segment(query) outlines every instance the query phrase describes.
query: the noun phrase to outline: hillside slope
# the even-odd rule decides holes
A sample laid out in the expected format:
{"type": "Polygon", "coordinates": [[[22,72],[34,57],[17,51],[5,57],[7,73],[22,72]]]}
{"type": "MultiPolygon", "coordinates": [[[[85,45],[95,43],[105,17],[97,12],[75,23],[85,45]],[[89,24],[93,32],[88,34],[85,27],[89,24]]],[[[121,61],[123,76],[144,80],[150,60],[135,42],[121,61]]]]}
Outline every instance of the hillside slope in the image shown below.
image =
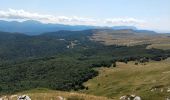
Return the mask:
{"type": "Polygon", "coordinates": [[[69,92],[57,91],[45,89],[41,88],[42,89],[38,88],[40,89],[29,90],[31,91],[26,91],[24,92],[11,95],[6,95],[6,97],[5,96],[0,97],[1,98],[5,99],[9,98],[9,100],[17,100],[17,97],[22,95],[26,95],[30,97],[31,99],[32,100],[62,100],[62,97],[65,100],[112,100],[110,99],[109,99],[106,97],[97,96],[85,94],[73,92],[69,92]]]}
{"type": "Polygon", "coordinates": [[[20,91],[33,89],[39,87],[43,88],[47,88],[57,90],[77,90],[87,88],[82,85],[82,83],[98,75],[98,72],[93,70],[93,68],[104,66],[107,67],[111,67],[113,62],[114,63],[117,61],[122,61],[126,62],[132,60],[137,60],[145,58],[150,59],[154,59],[159,60],[167,58],[170,54],[170,50],[162,51],[164,50],[150,49],[145,49],[147,45],[141,45],[128,47],[126,46],[119,46],[113,45],[107,46],[95,41],[92,41],[88,38],[92,35],[93,30],[88,30],[84,31],[61,31],[43,34],[38,36],[29,36],[21,34],[7,33],[0,32],[0,77],[0,94],[9,93],[19,92],[20,91]]]}
{"type": "Polygon", "coordinates": [[[170,76],[170,59],[166,59],[168,60],[160,61],[161,62],[152,61],[148,63],[135,65],[134,62],[128,62],[128,64],[118,62],[116,68],[101,68],[97,69],[99,72],[99,76],[96,77],[90,80],[84,84],[84,85],[88,87],[88,90],[84,90],[80,92],[97,95],[110,97],[115,99],[118,100],[121,96],[130,94],[134,94],[138,95],[142,97],[142,100],[165,100],[165,98],[170,97],[170,80],[169,82],[170,76]]]}
{"type": "MultiPolygon", "coordinates": [[[[92,36],[91,39],[95,41],[98,41],[106,45],[121,45],[130,46],[146,44],[166,44],[170,44],[170,38],[168,34],[159,34],[151,31],[150,33],[150,31],[134,30],[129,29],[123,30],[110,30],[106,29],[108,30],[96,30],[92,36]]],[[[166,46],[170,47],[168,45],[166,46]]]]}

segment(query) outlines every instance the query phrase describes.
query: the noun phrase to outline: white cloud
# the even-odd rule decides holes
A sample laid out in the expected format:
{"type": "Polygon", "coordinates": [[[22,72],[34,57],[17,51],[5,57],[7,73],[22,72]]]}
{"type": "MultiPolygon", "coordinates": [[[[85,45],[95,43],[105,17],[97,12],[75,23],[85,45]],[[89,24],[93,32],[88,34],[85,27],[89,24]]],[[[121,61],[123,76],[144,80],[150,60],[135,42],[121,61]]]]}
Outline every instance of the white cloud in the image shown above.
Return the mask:
{"type": "Polygon", "coordinates": [[[10,9],[6,10],[8,11],[0,10],[0,16],[1,20],[3,18],[11,20],[35,20],[40,21],[46,23],[59,23],[63,24],[80,25],[87,25],[108,26],[125,25],[131,25],[140,26],[144,25],[145,21],[133,18],[117,18],[101,19],[86,18],[74,16],[72,17],[62,16],[58,16],[42,14],[29,12],[21,9],[21,10],[10,9]]]}
{"type": "Polygon", "coordinates": [[[143,20],[141,20],[133,18],[113,18],[111,19],[106,19],[105,22],[106,24],[110,24],[113,25],[111,24],[122,25],[130,25],[128,24],[132,25],[136,25],[145,23],[145,21],[143,20]]]}

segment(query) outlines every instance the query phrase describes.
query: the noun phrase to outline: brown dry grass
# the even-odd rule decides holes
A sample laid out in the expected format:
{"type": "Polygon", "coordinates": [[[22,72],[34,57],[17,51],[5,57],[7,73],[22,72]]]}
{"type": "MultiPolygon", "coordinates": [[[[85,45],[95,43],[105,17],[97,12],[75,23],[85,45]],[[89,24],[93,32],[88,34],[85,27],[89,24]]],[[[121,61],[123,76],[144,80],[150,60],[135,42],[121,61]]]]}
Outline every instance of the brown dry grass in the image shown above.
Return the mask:
{"type": "MultiPolygon", "coordinates": [[[[132,46],[136,45],[149,44],[170,44],[170,37],[167,35],[160,34],[158,35],[137,35],[131,34],[127,32],[127,33],[125,32],[117,34],[119,33],[100,32],[96,32],[91,38],[91,40],[98,41],[104,43],[106,45],[117,45],[132,46]]],[[[155,47],[154,45],[153,47],[155,47]]]]}
{"type": "Polygon", "coordinates": [[[169,44],[167,43],[163,44],[152,44],[148,46],[147,45],[147,49],[155,48],[158,49],[169,50],[170,48],[170,42],[169,44]]]}
{"type": "Polygon", "coordinates": [[[64,100],[111,100],[105,97],[96,96],[92,95],[82,94],[83,93],[70,92],[56,91],[44,89],[33,89],[35,90],[26,91],[24,92],[11,95],[9,95],[5,98],[9,98],[9,100],[17,100],[17,97],[21,95],[28,95],[31,99],[32,100],[60,100],[59,97],[59,96],[64,98],[64,100]]]}
{"type": "Polygon", "coordinates": [[[96,70],[98,70],[100,74],[96,77],[92,79],[85,83],[85,86],[87,86],[90,88],[87,90],[79,91],[81,92],[96,95],[104,96],[112,98],[114,98],[117,100],[118,100],[120,96],[130,94],[135,94],[140,96],[144,99],[142,100],[166,100],[164,99],[168,96],[170,96],[170,92],[167,92],[167,89],[170,88],[170,59],[169,59],[159,62],[152,61],[148,63],[147,62],[145,66],[144,64],[134,65],[135,62],[130,62],[127,64],[118,62],[116,68],[100,68],[96,70]],[[156,86],[162,86],[161,88],[157,88],[157,90],[153,92],[149,89],[156,86]]]}

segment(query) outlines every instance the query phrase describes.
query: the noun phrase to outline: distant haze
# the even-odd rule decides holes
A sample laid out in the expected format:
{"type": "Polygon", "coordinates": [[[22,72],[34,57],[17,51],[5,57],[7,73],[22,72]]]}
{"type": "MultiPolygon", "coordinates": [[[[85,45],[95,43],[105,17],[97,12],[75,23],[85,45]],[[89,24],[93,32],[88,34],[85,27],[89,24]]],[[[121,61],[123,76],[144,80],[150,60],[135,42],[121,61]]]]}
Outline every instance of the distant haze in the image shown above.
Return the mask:
{"type": "Polygon", "coordinates": [[[138,29],[134,26],[122,26],[106,27],[98,26],[82,25],[72,25],[56,24],[48,24],[42,23],[38,21],[33,20],[29,20],[21,22],[15,21],[8,21],[0,20],[0,31],[6,32],[10,32],[15,33],[15,32],[20,33],[22,33],[30,35],[37,35],[47,32],[53,32],[63,30],[79,31],[81,30],[98,29],[117,29],[115,30],[124,29],[129,29],[136,30],[138,29]]]}
{"type": "Polygon", "coordinates": [[[3,0],[0,4],[0,20],[17,21],[34,20],[43,22],[44,23],[62,24],[73,25],[80,25],[101,26],[134,26],[138,27],[142,29],[146,29],[153,30],[161,32],[170,32],[170,5],[169,7],[170,1],[168,0],[114,0],[100,0],[102,1],[94,0],[73,0],[69,2],[68,0],[34,0],[25,1],[17,0],[3,0]]]}

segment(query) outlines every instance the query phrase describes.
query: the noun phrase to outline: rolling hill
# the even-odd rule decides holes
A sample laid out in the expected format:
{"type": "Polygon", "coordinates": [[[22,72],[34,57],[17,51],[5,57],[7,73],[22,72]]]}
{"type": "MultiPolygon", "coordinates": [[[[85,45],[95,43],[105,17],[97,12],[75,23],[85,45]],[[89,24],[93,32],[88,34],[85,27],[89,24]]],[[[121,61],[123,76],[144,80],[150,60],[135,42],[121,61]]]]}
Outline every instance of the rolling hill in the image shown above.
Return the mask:
{"type": "MultiPolygon", "coordinates": [[[[117,30],[111,30],[105,29],[107,30],[96,30],[92,36],[91,39],[92,40],[100,42],[106,45],[115,45],[126,46],[130,46],[146,44],[169,44],[170,42],[170,38],[168,34],[162,34],[151,31],[141,30],[133,30],[129,29],[117,30]]],[[[170,45],[167,45],[167,48],[169,48],[168,46],[170,45]]]]}
{"type": "Polygon", "coordinates": [[[89,80],[89,81],[84,83],[84,85],[88,87],[88,90],[83,90],[79,92],[81,92],[96,95],[104,96],[112,98],[116,99],[114,100],[119,100],[120,97],[124,95],[129,95],[134,94],[142,97],[142,100],[166,100],[170,95],[170,80],[169,82],[170,76],[170,59],[169,59],[162,61],[158,62],[152,61],[145,63],[138,63],[138,65],[135,65],[135,62],[122,63],[123,62],[117,62],[117,67],[115,68],[106,68],[104,67],[95,69],[99,71],[99,75],[98,76],[94,78],[89,80]]]}
{"type": "Polygon", "coordinates": [[[96,29],[91,30],[75,31],[62,30],[64,31],[49,32],[39,35],[33,36],[17,33],[0,32],[0,77],[0,95],[13,94],[20,92],[37,88],[46,88],[54,90],[71,91],[76,91],[84,89],[89,89],[82,84],[98,75],[100,71],[93,70],[96,68],[99,68],[103,66],[108,67],[116,67],[115,64],[117,62],[124,62],[126,63],[130,61],[140,61],[144,62],[150,60],[154,60],[158,61],[163,60],[170,57],[170,50],[150,49],[145,49],[149,44],[144,44],[131,46],[111,45],[106,45],[98,41],[90,39],[97,33],[104,33],[113,34],[117,36],[132,36],[137,34],[135,33],[129,33],[134,30],[124,30],[96,29]]]}

